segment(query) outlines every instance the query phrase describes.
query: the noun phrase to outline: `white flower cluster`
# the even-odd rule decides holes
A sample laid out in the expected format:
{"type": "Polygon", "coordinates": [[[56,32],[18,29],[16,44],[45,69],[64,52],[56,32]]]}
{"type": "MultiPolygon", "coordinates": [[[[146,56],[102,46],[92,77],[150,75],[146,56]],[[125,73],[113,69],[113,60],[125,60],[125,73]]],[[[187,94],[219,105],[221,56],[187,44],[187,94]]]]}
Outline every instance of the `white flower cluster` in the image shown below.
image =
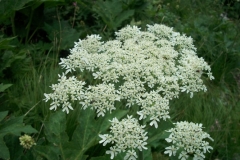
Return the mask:
{"type": "Polygon", "coordinates": [[[116,101],[120,101],[120,97],[117,93],[115,89],[113,84],[98,84],[100,85],[93,86],[89,86],[87,90],[85,91],[84,100],[84,101],[79,103],[82,105],[83,109],[85,109],[90,106],[91,108],[96,110],[98,114],[97,116],[99,117],[100,115],[103,116],[105,115],[106,110],[111,112],[111,111],[116,109],[114,105],[115,100],[116,101]]]}
{"type": "MultiPolygon", "coordinates": [[[[115,33],[117,39],[103,42],[99,35],[92,35],[83,40],[76,42],[74,48],[70,50],[71,54],[66,58],[61,58],[60,66],[67,71],[60,77],[59,83],[51,86],[54,92],[49,94],[45,94],[45,101],[52,101],[50,109],[56,109],[62,106],[62,110],[69,113],[69,109],[73,111],[72,102],[77,100],[83,109],[90,108],[96,110],[98,117],[117,109],[115,104],[117,100],[124,103],[128,107],[136,107],[140,109],[136,112],[139,116],[139,120],[148,119],[150,125],[158,129],[158,121],[170,118],[169,113],[169,101],[174,98],[177,98],[180,92],[187,92],[192,97],[194,92],[203,91],[207,90],[201,77],[205,73],[211,81],[213,78],[210,67],[203,58],[199,58],[196,53],[192,38],[182,35],[171,28],[164,25],[155,24],[147,26],[146,32],[135,26],[127,26],[115,33]],[[84,82],[69,74],[75,72],[88,73],[91,78],[84,82]]],[[[112,135],[105,134],[99,136],[103,139],[100,142],[104,145],[111,142],[116,144],[107,152],[112,158],[118,153],[127,151],[125,159],[136,159],[137,155],[134,149],[137,148],[140,150],[145,148],[147,138],[142,126],[138,124],[136,119],[129,117],[119,122],[116,118],[111,121],[112,125],[111,130],[112,135]]],[[[181,127],[170,130],[171,136],[166,140],[174,144],[170,147],[166,148],[169,155],[175,155],[177,150],[182,146],[186,148],[179,156],[182,160],[192,153],[198,158],[205,157],[201,154],[212,148],[202,139],[210,137],[200,130],[201,126],[197,127],[192,124],[186,124],[181,122],[176,125],[181,127]],[[187,128],[182,127],[187,125],[187,128]]]]}
{"type": "Polygon", "coordinates": [[[179,150],[179,154],[178,159],[184,160],[189,159],[187,158],[191,155],[195,156],[192,158],[195,160],[202,160],[205,158],[204,154],[205,154],[207,150],[209,153],[209,149],[213,149],[210,145],[209,147],[209,142],[205,141],[204,139],[208,138],[209,139],[213,141],[213,140],[210,136],[210,135],[203,131],[202,130],[202,124],[197,124],[190,122],[190,123],[185,121],[183,122],[178,122],[173,124],[177,125],[173,128],[167,131],[171,133],[168,138],[164,139],[168,142],[173,144],[172,145],[168,147],[164,148],[166,149],[165,154],[169,154],[169,156],[175,156],[178,150],[179,150]]]}
{"type": "MultiPolygon", "coordinates": [[[[126,100],[126,107],[138,106],[142,109],[138,112],[140,119],[144,119],[150,116],[151,124],[158,128],[157,122],[163,119],[169,118],[168,111],[168,102],[173,98],[177,98],[180,92],[188,92],[192,98],[193,93],[201,90],[206,91],[206,88],[201,79],[201,75],[206,72],[209,78],[213,80],[209,65],[201,58],[197,58],[196,51],[191,38],[173,31],[173,29],[164,25],[154,24],[156,25],[148,25],[147,31],[142,31],[136,26],[128,26],[116,32],[116,39],[105,42],[101,42],[101,37],[97,35],[88,36],[85,40],[79,40],[71,50],[71,54],[66,58],[61,58],[60,65],[66,70],[65,74],[78,70],[82,71],[86,70],[90,72],[94,79],[102,83],[95,86],[90,84],[86,90],[81,87],[83,95],[78,93],[74,94],[81,96],[73,98],[80,100],[83,108],[91,107],[97,110],[98,116],[104,116],[107,111],[115,110],[114,103],[116,101],[126,100]]],[[[59,86],[59,90],[65,89],[68,90],[64,95],[60,94],[45,94],[45,101],[52,99],[51,109],[55,109],[62,103],[64,111],[68,112],[68,108],[73,109],[68,101],[69,92],[74,88],[72,92],[78,88],[71,84],[61,83],[52,88],[57,91],[59,86]],[[68,85],[71,88],[67,89],[68,85]],[[60,85],[66,85],[63,87],[60,85]]]]}
{"type": "Polygon", "coordinates": [[[78,100],[81,101],[83,98],[84,94],[84,90],[83,88],[85,84],[85,82],[77,80],[77,78],[73,76],[69,78],[67,78],[65,74],[61,75],[57,75],[59,76],[59,83],[57,84],[53,84],[51,87],[54,92],[49,94],[44,94],[46,103],[50,98],[53,102],[49,105],[51,105],[50,110],[56,110],[57,108],[58,107],[62,105],[62,110],[67,112],[68,113],[69,113],[69,109],[72,110],[73,110],[73,108],[71,104],[71,102],[78,100]]]}
{"type": "Polygon", "coordinates": [[[146,136],[147,132],[146,132],[142,129],[146,126],[142,126],[138,123],[138,119],[132,118],[132,116],[127,116],[127,118],[125,118],[120,121],[116,118],[113,118],[113,120],[110,120],[111,124],[110,131],[111,134],[107,134],[99,135],[102,139],[99,143],[103,143],[103,147],[104,146],[109,143],[116,144],[112,147],[110,147],[110,150],[106,151],[106,153],[111,155],[111,159],[112,159],[118,154],[122,152],[126,152],[126,154],[124,158],[124,160],[136,160],[138,157],[136,152],[135,149],[142,151],[142,149],[147,149],[145,145],[147,145],[146,139],[147,141],[148,137],[146,136]]]}
{"type": "Polygon", "coordinates": [[[145,118],[150,115],[152,117],[150,118],[151,122],[150,124],[151,126],[154,125],[156,129],[157,127],[158,129],[158,123],[160,120],[161,119],[165,120],[168,118],[170,118],[168,110],[169,108],[169,100],[165,98],[162,98],[157,92],[153,91],[152,91],[149,93],[143,94],[142,98],[139,98],[136,103],[140,105],[142,110],[138,111],[137,114],[140,115],[140,120],[145,118]]]}

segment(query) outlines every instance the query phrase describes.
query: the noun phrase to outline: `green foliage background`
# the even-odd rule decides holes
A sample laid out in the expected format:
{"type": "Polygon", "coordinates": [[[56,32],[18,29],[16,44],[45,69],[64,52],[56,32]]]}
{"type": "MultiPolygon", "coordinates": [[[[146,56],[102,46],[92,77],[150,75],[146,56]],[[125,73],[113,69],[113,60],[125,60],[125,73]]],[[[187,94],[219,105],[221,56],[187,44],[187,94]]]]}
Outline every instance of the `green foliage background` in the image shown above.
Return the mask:
{"type": "MultiPolygon", "coordinates": [[[[172,121],[185,120],[204,124],[205,130],[216,140],[211,144],[215,150],[207,155],[207,159],[240,159],[240,82],[240,3],[235,0],[208,0],[204,1],[182,0],[80,0],[74,1],[70,0],[0,0],[0,7],[0,140],[0,159],[79,159],[98,160],[109,159],[109,155],[105,155],[105,148],[98,144],[99,139],[98,134],[106,131],[109,126],[107,119],[114,117],[124,117],[128,111],[124,110],[108,115],[106,119],[95,118],[95,113],[90,110],[83,111],[77,108],[77,103],[74,112],[67,115],[61,112],[49,111],[49,104],[42,101],[44,93],[50,93],[49,86],[57,81],[57,75],[61,70],[58,65],[59,57],[65,57],[69,54],[69,50],[79,38],[83,38],[91,34],[100,34],[105,40],[114,38],[114,32],[128,24],[136,25],[144,29],[147,24],[161,23],[172,27],[177,31],[192,37],[199,56],[203,57],[211,66],[215,80],[211,82],[206,81],[209,90],[205,93],[197,93],[191,100],[187,95],[183,95],[171,102],[171,113],[172,121]],[[31,134],[38,145],[29,150],[24,150],[19,144],[18,138],[25,133],[31,134]]],[[[143,152],[143,158],[147,160],[168,159],[163,153],[166,144],[163,140],[166,136],[163,131],[171,126],[170,121],[166,124],[159,124],[162,130],[148,130],[152,137],[149,141],[149,150],[143,152]]],[[[121,154],[115,159],[122,159],[121,154]]]]}

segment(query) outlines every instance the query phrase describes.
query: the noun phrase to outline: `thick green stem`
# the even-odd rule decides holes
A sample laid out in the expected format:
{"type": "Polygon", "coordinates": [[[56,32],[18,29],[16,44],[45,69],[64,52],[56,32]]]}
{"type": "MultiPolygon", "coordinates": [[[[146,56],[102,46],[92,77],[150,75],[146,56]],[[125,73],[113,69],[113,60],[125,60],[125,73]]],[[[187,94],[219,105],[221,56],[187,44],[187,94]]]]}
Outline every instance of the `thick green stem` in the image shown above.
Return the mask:
{"type": "Polygon", "coordinates": [[[140,151],[139,149],[138,154],[138,158],[139,160],[143,160],[143,151],[140,151]]]}
{"type": "MultiPolygon", "coordinates": [[[[138,159],[140,160],[144,160],[143,153],[143,151],[138,150],[138,159]]],[[[143,119],[141,120],[139,120],[139,123],[142,127],[143,123],[143,119]]]]}

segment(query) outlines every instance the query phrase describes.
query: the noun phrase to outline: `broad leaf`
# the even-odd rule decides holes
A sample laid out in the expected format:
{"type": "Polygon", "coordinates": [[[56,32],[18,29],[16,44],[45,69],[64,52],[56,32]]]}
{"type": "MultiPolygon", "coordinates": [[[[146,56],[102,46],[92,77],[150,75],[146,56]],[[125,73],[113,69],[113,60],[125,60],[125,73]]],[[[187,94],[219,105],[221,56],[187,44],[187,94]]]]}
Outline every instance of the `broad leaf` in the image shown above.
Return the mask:
{"type": "MultiPolygon", "coordinates": [[[[14,14],[14,12],[24,8],[25,5],[30,2],[34,0],[1,0],[0,3],[0,19],[7,19],[8,18],[14,14]]],[[[0,21],[1,23],[1,20],[0,21]]]]}
{"type": "Polygon", "coordinates": [[[102,132],[106,132],[110,125],[110,123],[108,120],[113,118],[114,117],[120,118],[125,115],[128,111],[116,111],[111,114],[107,114],[104,118],[100,117],[96,119],[95,118],[95,112],[89,109],[85,110],[82,110],[79,116],[78,117],[78,122],[79,124],[76,129],[73,135],[72,140],[70,147],[66,150],[67,156],[68,154],[69,159],[73,159],[77,160],[80,159],[89,148],[99,143],[98,141],[99,139],[99,134],[102,132]]]}
{"type": "Polygon", "coordinates": [[[38,145],[34,148],[34,152],[35,151],[42,156],[48,159],[58,159],[59,155],[61,155],[64,157],[63,151],[65,142],[68,142],[68,136],[65,131],[66,127],[66,116],[63,112],[59,111],[50,116],[49,120],[44,123],[45,129],[44,127],[44,132],[49,143],[49,144],[44,146],[38,145]]]}
{"type": "Polygon", "coordinates": [[[147,150],[143,150],[143,159],[146,160],[144,159],[148,160],[152,160],[152,156],[151,147],[150,148],[149,146],[147,150]]]}
{"type": "Polygon", "coordinates": [[[0,136],[3,136],[7,134],[12,134],[17,136],[21,136],[21,132],[28,133],[35,133],[38,131],[36,130],[29,125],[24,125],[23,122],[23,116],[20,117],[10,118],[11,119],[7,120],[3,123],[1,121],[0,130],[0,136]]]}
{"type": "Polygon", "coordinates": [[[7,116],[8,112],[9,111],[3,111],[5,112],[0,112],[0,121],[1,121],[7,116]]]}
{"type": "Polygon", "coordinates": [[[109,120],[115,117],[120,118],[125,115],[126,115],[127,111],[116,111],[111,114],[107,114],[103,119],[102,117],[96,118],[95,115],[96,115],[94,111],[90,109],[81,110],[78,116],[77,121],[77,126],[70,141],[66,131],[66,115],[61,110],[51,115],[49,119],[45,124],[45,134],[47,139],[49,143],[45,145],[39,146],[35,146],[34,149],[36,153],[50,160],[53,159],[58,159],[59,155],[63,159],[80,160],[78,159],[85,160],[88,156],[84,154],[89,148],[99,143],[99,134],[106,131],[109,128],[110,124],[109,120]]]}
{"type": "Polygon", "coordinates": [[[109,158],[105,156],[100,156],[102,157],[94,157],[89,160],[105,160],[109,158]]]}
{"type": "Polygon", "coordinates": [[[17,37],[3,38],[3,35],[1,35],[0,38],[0,50],[6,49],[10,49],[15,47],[15,46],[10,44],[11,41],[17,37]]]}
{"type": "Polygon", "coordinates": [[[134,10],[127,10],[125,11],[124,11],[116,17],[115,22],[116,22],[115,27],[117,27],[121,26],[122,22],[128,19],[132,16],[134,15],[134,10]]]}
{"type": "Polygon", "coordinates": [[[9,151],[4,141],[3,142],[3,137],[5,136],[0,136],[0,158],[7,159],[11,158],[10,157],[9,151]]]}
{"type": "Polygon", "coordinates": [[[133,16],[134,12],[134,10],[123,10],[123,8],[122,6],[124,3],[120,1],[96,1],[98,2],[94,3],[93,10],[95,12],[101,17],[105,24],[106,23],[111,29],[115,29],[121,25],[124,20],[126,20],[132,16],[133,16]],[[117,6],[119,7],[116,7],[117,6]]]}
{"type": "Polygon", "coordinates": [[[148,140],[148,145],[152,146],[153,147],[157,147],[158,145],[158,141],[161,140],[162,140],[168,137],[170,133],[165,131],[175,126],[171,123],[171,122],[167,120],[168,121],[162,121],[158,124],[158,128],[157,129],[153,126],[150,126],[150,128],[148,128],[148,137],[151,137],[148,140]]]}
{"type": "Polygon", "coordinates": [[[44,25],[43,29],[47,32],[48,36],[48,37],[51,41],[55,41],[56,37],[62,40],[60,41],[59,42],[59,46],[61,46],[61,49],[66,49],[70,47],[72,47],[72,42],[77,41],[79,39],[80,33],[76,31],[76,30],[71,27],[67,21],[62,21],[61,20],[60,25],[58,21],[52,21],[54,22],[47,24],[49,23],[44,23],[44,25]],[[61,29],[58,27],[61,26],[61,29]]]}
{"type": "Polygon", "coordinates": [[[59,158],[59,156],[60,152],[59,147],[53,145],[41,146],[43,145],[38,145],[34,147],[34,152],[35,152],[41,156],[44,157],[49,160],[58,160],[59,158]]]}
{"type": "Polygon", "coordinates": [[[0,92],[3,92],[8,88],[12,86],[12,84],[5,84],[1,83],[0,86],[0,92]]]}
{"type": "Polygon", "coordinates": [[[3,139],[5,135],[10,134],[18,136],[20,136],[22,132],[27,133],[36,133],[37,131],[29,125],[24,125],[23,122],[23,116],[19,117],[9,117],[8,119],[4,119],[8,112],[6,111],[4,112],[0,112],[0,121],[1,119],[0,126],[0,158],[7,159],[9,159],[10,158],[9,151],[3,139]]]}

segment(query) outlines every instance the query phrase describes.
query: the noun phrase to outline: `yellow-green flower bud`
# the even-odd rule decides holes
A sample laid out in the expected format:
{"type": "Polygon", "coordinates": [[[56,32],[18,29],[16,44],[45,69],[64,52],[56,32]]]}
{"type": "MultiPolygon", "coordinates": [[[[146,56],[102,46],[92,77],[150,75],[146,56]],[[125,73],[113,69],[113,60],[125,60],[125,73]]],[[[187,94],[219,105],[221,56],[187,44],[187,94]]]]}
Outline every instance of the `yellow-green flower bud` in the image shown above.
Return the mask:
{"type": "Polygon", "coordinates": [[[36,145],[36,144],[34,140],[31,136],[24,134],[26,135],[24,135],[20,137],[19,138],[21,147],[22,146],[24,147],[22,148],[29,149],[34,145],[36,145]]]}

